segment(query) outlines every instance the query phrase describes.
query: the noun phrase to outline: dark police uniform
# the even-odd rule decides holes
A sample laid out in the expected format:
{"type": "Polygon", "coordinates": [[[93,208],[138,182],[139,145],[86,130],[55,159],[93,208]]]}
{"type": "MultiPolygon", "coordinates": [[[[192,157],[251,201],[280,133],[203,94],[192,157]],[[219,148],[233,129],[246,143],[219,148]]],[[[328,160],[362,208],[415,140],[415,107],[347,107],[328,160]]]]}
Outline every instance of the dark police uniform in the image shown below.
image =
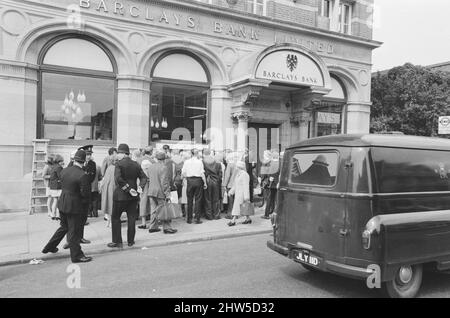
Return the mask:
{"type": "MultiPolygon", "coordinates": [[[[91,183],[91,187],[96,177],[97,171],[97,166],[95,162],[96,161],[90,160],[85,162],[83,169],[86,173],[88,175],[89,181],[91,183]]],[[[96,207],[96,202],[97,198],[91,191],[91,195],[89,207],[88,212],[88,216],[95,216],[95,215],[97,211],[93,211],[96,207]]],[[[88,145],[77,149],[79,150],[83,150],[85,151],[87,155],[92,155],[93,151],[93,145],[88,145]]]]}
{"type": "Polygon", "coordinates": [[[90,193],[90,186],[89,179],[83,169],[75,165],[64,169],[61,174],[62,193],[58,202],[58,209],[60,210],[61,220],[60,227],[55,233],[43,250],[42,253],[57,252],[57,247],[67,233],[67,236],[70,249],[70,253],[72,262],[88,261],[81,249],[80,244],[82,237],[85,219],[88,212],[90,193]]]}
{"type": "MultiPolygon", "coordinates": [[[[147,182],[147,177],[139,164],[128,157],[125,157],[116,164],[115,171],[115,180],[118,185],[113,194],[113,206],[111,226],[112,226],[112,240],[113,244],[122,245],[121,224],[120,217],[123,212],[127,213],[128,228],[127,233],[127,240],[128,244],[134,244],[135,234],[135,222],[138,215],[138,210],[139,196],[133,196],[130,194],[130,190],[137,190],[137,179],[140,179],[140,185],[145,185],[147,182]]],[[[118,152],[129,154],[129,147],[123,144],[119,146],[118,152]]],[[[120,247],[118,246],[109,246],[112,247],[120,247]]]]}

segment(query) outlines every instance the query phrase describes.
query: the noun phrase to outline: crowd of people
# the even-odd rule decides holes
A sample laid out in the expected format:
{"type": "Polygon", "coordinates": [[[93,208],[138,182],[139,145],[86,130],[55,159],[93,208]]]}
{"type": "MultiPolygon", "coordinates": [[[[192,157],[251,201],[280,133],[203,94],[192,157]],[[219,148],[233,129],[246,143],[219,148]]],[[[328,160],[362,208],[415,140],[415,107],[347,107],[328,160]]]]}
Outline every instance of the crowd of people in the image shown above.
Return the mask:
{"type": "Polygon", "coordinates": [[[155,149],[151,146],[131,152],[127,144],[122,144],[117,148],[111,148],[100,166],[93,159],[93,145],[86,146],[71,154],[71,159],[67,169],[63,169],[64,159],[59,155],[49,157],[48,162],[43,172],[47,187],[49,218],[61,221],[61,226],[44,249],[44,253],[57,252],[59,243],[67,232],[67,243],[63,248],[71,248],[72,262],[83,262],[92,260],[81,253],[80,243],[91,243],[84,236],[83,230],[88,217],[99,217],[99,212],[103,216],[107,226],[112,228],[112,241],[107,247],[119,248],[123,246],[121,231],[121,217],[124,211],[127,215],[127,245],[132,247],[135,243],[136,220],[140,220],[139,229],[154,233],[162,231],[166,234],[174,234],[178,231],[172,227],[171,219],[182,217],[189,224],[200,224],[205,220],[217,220],[225,216],[228,226],[235,226],[239,217],[244,217],[242,224],[252,224],[254,194],[264,198],[266,203],[264,218],[269,219],[274,210],[280,169],[280,157],[278,151],[265,151],[260,165],[250,159],[253,155],[247,150],[241,153],[228,150],[218,152],[208,149],[175,150],[166,145],[161,149],[155,149]],[[75,208],[71,203],[75,198],[79,201],[75,208]]]}

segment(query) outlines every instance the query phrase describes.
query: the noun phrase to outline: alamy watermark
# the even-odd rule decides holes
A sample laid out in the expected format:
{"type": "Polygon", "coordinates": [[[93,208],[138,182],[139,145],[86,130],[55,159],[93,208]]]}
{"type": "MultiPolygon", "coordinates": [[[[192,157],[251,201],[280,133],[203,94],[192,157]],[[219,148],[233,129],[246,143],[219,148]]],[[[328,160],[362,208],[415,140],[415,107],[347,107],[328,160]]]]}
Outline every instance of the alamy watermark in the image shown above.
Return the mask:
{"type": "Polygon", "coordinates": [[[69,289],[81,289],[81,267],[75,264],[71,264],[67,267],[66,271],[69,275],[66,280],[66,284],[69,289]]]}
{"type": "Polygon", "coordinates": [[[372,271],[372,272],[368,277],[366,280],[367,287],[370,289],[374,289],[375,288],[380,289],[381,287],[381,269],[379,265],[373,264],[368,266],[368,271],[372,271]]]}

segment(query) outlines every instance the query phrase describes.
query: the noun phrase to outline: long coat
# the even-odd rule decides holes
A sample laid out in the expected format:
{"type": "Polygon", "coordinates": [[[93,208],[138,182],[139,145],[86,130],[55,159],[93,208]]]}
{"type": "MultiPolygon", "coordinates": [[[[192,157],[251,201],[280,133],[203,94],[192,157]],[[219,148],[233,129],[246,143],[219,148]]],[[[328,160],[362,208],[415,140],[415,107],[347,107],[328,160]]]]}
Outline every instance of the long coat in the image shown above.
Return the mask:
{"type": "Polygon", "coordinates": [[[225,174],[223,178],[222,186],[228,188],[226,189],[231,189],[233,186],[235,182],[236,176],[239,170],[234,163],[228,163],[225,170],[225,174]]]}
{"type": "Polygon", "coordinates": [[[230,193],[231,195],[235,195],[234,203],[232,211],[232,216],[240,216],[241,212],[240,209],[240,205],[246,201],[250,201],[250,197],[249,186],[250,178],[247,172],[243,170],[239,170],[236,175],[233,187],[231,188],[230,193]]]}
{"type": "Polygon", "coordinates": [[[58,209],[65,214],[72,214],[87,215],[91,192],[91,186],[88,175],[86,175],[82,168],[75,165],[65,169],[61,173],[62,192],[58,203],[58,209]]]}
{"type": "Polygon", "coordinates": [[[115,169],[115,165],[109,164],[105,172],[101,186],[101,213],[112,215],[113,205],[113,195],[117,185],[114,178],[115,169]]]}
{"type": "Polygon", "coordinates": [[[147,181],[145,185],[140,185],[143,190],[143,193],[141,194],[139,210],[140,216],[143,217],[150,215],[151,210],[148,196],[149,182],[149,168],[154,162],[153,160],[144,156],[143,161],[142,159],[141,167],[146,175],[147,177],[147,181]]]}
{"type": "Polygon", "coordinates": [[[63,169],[63,167],[62,166],[58,164],[54,164],[51,169],[49,183],[49,188],[52,190],[58,190],[62,189],[61,184],[61,173],[63,169]]]}
{"type": "Polygon", "coordinates": [[[149,181],[148,196],[154,197],[162,199],[170,198],[171,194],[171,190],[170,186],[168,169],[166,164],[162,162],[158,162],[151,165],[148,169],[149,181]]]}

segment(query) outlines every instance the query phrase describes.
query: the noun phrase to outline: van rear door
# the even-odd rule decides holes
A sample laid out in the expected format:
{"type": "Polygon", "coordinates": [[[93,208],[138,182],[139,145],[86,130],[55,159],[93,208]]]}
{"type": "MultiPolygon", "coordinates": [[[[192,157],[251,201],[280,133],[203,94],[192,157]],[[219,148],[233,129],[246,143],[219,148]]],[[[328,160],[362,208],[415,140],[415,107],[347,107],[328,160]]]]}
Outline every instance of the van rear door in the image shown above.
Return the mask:
{"type": "Polygon", "coordinates": [[[290,150],[286,152],[280,186],[276,239],[280,243],[295,249],[305,249],[319,257],[337,261],[343,261],[345,251],[346,229],[346,200],[344,195],[347,185],[347,170],[345,166],[345,159],[350,151],[345,149],[340,150],[331,148],[307,148],[309,149],[290,150]]]}

